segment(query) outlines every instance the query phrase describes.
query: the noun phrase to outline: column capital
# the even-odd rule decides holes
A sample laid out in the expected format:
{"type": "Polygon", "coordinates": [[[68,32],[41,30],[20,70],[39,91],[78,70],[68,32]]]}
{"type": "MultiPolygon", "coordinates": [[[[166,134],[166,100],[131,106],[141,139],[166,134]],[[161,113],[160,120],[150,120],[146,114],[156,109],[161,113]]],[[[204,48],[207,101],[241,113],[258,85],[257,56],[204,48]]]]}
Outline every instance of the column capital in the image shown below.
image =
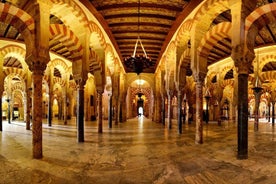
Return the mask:
{"type": "Polygon", "coordinates": [[[248,74],[253,61],[255,57],[255,55],[254,51],[248,50],[245,52],[244,48],[240,45],[238,45],[232,49],[232,53],[231,56],[234,61],[234,63],[237,68],[237,72],[240,74],[248,74]]]}
{"type": "Polygon", "coordinates": [[[201,71],[197,72],[194,74],[193,75],[194,79],[196,83],[203,83],[205,79],[206,75],[206,73],[204,72],[199,72],[201,71]]]}

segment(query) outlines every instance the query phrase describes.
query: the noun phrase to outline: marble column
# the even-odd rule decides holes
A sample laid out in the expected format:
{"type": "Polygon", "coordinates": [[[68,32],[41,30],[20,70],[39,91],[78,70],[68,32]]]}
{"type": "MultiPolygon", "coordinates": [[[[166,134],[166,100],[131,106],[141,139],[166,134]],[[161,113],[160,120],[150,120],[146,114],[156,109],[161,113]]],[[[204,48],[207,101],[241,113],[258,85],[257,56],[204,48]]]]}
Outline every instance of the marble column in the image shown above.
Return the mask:
{"type": "Polygon", "coordinates": [[[241,73],[243,74],[238,74],[238,121],[238,153],[237,158],[240,159],[247,159],[248,157],[248,74],[245,74],[241,73]]]}
{"type": "Polygon", "coordinates": [[[114,121],[115,125],[118,125],[119,120],[118,122],[119,119],[118,110],[119,112],[118,107],[118,99],[119,101],[118,96],[114,96],[115,103],[114,104],[114,113],[113,111],[114,115],[114,121]]]}
{"type": "Polygon", "coordinates": [[[4,59],[3,55],[0,55],[0,62],[1,60],[0,69],[0,95],[1,99],[0,102],[1,100],[0,105],[0,131],[4,130],[3,129],[2,126],[3,128],[2,121],[2,97],[4,89],[4,76],[3,69],[4,59]]]}
{"type": "Polygon", "coordinates": [[[255,88],[252,88],[254,92],[255,98],[255,102],[254,117],[255,115],[254,120],[254,131],[258,131],[259,119],[259,109],[260,99],[262,92],[262,88],[258,87],[253,87],[255,88]]]}
{"type": "Polygon", "coordinates": [[[51,127],[52,125],[52,103],[53,105],[52,101],[53,103],[52,96],[52,92],[49,92],[48,103],[48,126],[51,127]]]}
{"type": "Polygon", "coordinates": [[[182,96],[183,96],[181,92],[182,91],[178,91],[178,99],[177,97],[178,105],[178,133],[181,134],[182,134],[182,96]]]}
{"type": "Polygon", "coordinates": [[[63,115],[64,125],[67,125],[67,114],[68,108],[67,110],[68,106],[67,97],[65,94],[63,102],[63,107],[64,111],[63,109],[63,115]]]}
{"type": "Polygon", "coordinates": [[[0,121],[0,129],[1,133],[3,130],[2,126],[3,128],[2,121],[2,116],[3,118],[2,113],[2,92],[0,92],[0,98],[1,96],[0,105],[0,118],[1,116],[0,121]]]}
{"type": "Polygon", "coordinates": [[[97,90],[97,97],[98,105],[97,103],[98,113],[98,119],[97,117],[98,121],[98,133],[102,133],[103,132],[103,128],[102,117],[103,116],[102,113],[103,115],[102,110],[102,98],[103,90],[97,90]]]}
{"type": "Polygon", "coordinates": [[[272,124],[274,127],[275,117],[275,101],[272,101],[272,124]]]}
{"type": "Polygon", "coordinates": [[[161,115],[161,120],[163,125],[165,126],[165,120],[166,116],[165,107],[165,95],[162,95],[162,100],[161,115]]]}
{"type": "Polygon", "coordinates": [[[84,81],[82,81],[81,79],[77,81],[78,86],[77,91],[77,115],[76,119],[77,127],[77,141],[80,142],[84,142],[84,81]]]}
{"type": "Polygon", "coordinates": [[[40,69],[35,68],[33,71],[32,75],[33,85],[33,91],[32,110],[32,122],[33,142],[33,157],[37,159],[39,159],[43,157],[42,152],[42,107],[42,87],[43,71],[45,70],[38,68],[40,69]]]}
{"type": "Polygon", "coordinates": [[[168,125],[167,123],[168,129],[171,129],[172,127],[172,103],[173,91],[172,90],[168,90],[168,125]]]}
{"type": "Polygon", "coordinates": [[[31,115],[32,101],[31,103],[32,99],[31,97],[32,95],[32,88],[28,88],[26,94],[27,94],[26,99],[26,130],[30,130],[30,125],[31,123],[30,124],[31,119],[31,115]]]}
{"type": "Polygon", "coordinates": [[[203,80],[197,79],[196,82],[196,125],[195,142],[197,144],[202,144],[203,142],[203,80]]]}
{"type": "Polygon", "coordinates": [[[109,99],[108,104],[108,122],[109,128],[112,128],[112,94],[108,94],[109,99]]]}
{"type": "Polygon", "coordinates": [[[267,113],[268,122],[270,122],[270,118],[271,114],[270,115],[271,105],[269,101],[268,103],[268,113],[267,111],[268,115],[267,113]]]}

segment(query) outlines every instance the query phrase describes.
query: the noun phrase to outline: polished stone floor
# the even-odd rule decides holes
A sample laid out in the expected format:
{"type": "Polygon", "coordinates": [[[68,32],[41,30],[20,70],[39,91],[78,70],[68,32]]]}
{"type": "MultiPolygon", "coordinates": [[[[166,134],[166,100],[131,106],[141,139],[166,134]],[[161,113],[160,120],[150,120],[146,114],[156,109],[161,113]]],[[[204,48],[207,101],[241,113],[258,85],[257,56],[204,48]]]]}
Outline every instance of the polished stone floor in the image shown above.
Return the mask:
{"type": "Polygon", "coordinates": [[[234,184],[247,184],[251,183],[262,184],[271,184],[276,183],[276,142],[275,127],[265,121],[260,123],[259,132],[253,132],[253,123],[249,122],[249,158],[245,160],[236,160],[237,138],[237,128],[234,122],[225,122],[220,126],[213,122],[204,126],[204,144],[200,145],[194,144],[195,128],[193,124],[183,126],[183,134],[179,135],[177,131],[176,121],[173,121],[174,127],[170,130],[160,124],[152,122],[145,118],[135,118],[115,126],[111,130],[107,126],[107,121],[104,121],[104,133],[97,134],[97,122],[85,122],[85,143],[77,143],[75,121],[63,126],[61,122],[54,121],[52,128],[43,123],[43,159],[37,160],[32,158],[32,136],[31,131],[26,131],[23,122],[13,122],[9,124],[4,120],[3,131],[0,135],[0,184],[27,184],[31,183],[52,184],[140,184],[221,184],[225,183],[234,184]]]}

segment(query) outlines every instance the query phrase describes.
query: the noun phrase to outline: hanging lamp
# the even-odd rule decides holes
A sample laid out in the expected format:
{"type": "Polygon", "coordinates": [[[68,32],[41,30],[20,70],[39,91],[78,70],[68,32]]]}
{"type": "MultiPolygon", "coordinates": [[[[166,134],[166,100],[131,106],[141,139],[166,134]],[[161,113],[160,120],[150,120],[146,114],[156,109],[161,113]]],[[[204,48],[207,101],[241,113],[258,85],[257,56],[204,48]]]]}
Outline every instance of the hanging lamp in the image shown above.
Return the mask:
{"type": "Polygon", "coordinates": [[[144,67],[149,66],[151,65],[151,61],[149,57],[148,57],[141,40],[140,35],[140,0],[138,0],[138,36],[135,45],[134,50],[132,56],[125,58],[125,62],[126,66],[132,67],[135,73],[138,75],[143,72],[144,67]],[[143,53],[143,55],[138,55],[136,54],[138,45],[140,45],[142,49],[143,53]]]}

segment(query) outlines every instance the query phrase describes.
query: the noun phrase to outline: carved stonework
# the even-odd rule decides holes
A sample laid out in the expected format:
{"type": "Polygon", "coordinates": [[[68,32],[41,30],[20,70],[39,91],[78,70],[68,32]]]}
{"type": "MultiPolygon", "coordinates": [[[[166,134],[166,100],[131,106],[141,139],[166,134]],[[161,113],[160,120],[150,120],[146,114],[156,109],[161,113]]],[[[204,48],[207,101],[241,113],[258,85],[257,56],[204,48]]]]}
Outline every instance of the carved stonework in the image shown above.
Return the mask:
{"type": "Polygon", "coordinates": [[[253,61],[255,57],[254,51],[252,51],[248,50],[245,54],[244,51],[244,50],[241,45],[239,45],[233,48],[231,56],[234,61],[234,63],[237,68],[238,73],[241,74],[248,74],[253,61]]]}

